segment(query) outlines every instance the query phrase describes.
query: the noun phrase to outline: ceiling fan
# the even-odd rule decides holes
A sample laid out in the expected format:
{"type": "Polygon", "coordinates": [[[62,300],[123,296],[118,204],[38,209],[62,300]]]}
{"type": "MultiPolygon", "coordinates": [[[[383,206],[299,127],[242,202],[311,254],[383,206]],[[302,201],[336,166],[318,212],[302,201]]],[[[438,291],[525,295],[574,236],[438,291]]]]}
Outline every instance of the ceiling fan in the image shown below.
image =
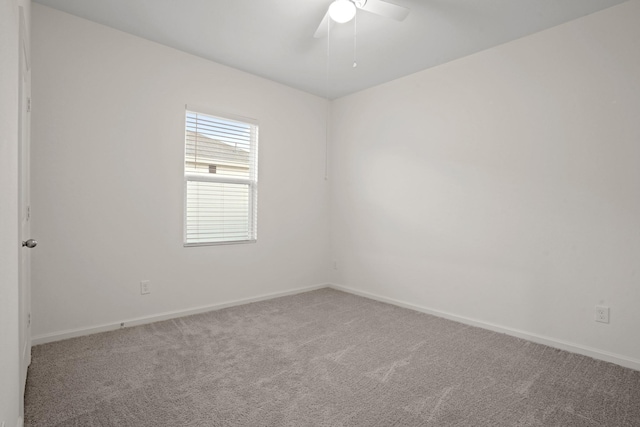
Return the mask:
{"type": "Polygon", "coordinates": [[[356,9],[360,9],[372,13],[399,21],[403,21],[409,13],[409,9],[404,7],[400,6],[381,0],[335,0],[330,5],[314,35],[315,38],[320,38],[326,36],[327,32],[328,20],[331,19],[339,23],[349,22],[356,15],[356,9]]]}

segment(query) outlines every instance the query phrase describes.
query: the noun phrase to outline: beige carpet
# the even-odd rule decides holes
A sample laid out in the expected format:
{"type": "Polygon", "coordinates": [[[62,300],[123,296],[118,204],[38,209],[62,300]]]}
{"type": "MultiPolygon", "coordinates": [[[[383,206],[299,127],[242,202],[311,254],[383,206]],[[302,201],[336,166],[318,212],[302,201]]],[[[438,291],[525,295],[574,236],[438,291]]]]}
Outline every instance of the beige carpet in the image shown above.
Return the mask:
{"type": "Polygon", "coordinates": [[[640,426],[640,372],[481,329],[329,289],[325,289],[178,319],[36,346],[29,371],[25,406],[27,426],[361,426],[640,426]]]}

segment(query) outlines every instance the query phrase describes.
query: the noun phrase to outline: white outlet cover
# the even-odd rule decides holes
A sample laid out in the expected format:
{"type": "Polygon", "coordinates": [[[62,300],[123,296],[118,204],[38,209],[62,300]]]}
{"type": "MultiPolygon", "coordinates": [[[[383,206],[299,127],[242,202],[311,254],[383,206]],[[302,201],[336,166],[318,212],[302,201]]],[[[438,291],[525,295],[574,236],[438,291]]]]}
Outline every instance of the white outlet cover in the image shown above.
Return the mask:
{"type": "Polygon", "coordinates": [[[595,309],[595,320],[598,322],[605,323],[609,323],[609,307],[605,306],[596,306],[595,309]]]}
{"type": "Polygon", "coordinates": [[[146,280],[140,282],[140,291],[141,295],[150,294],[151,292],[151,286],[150,281],[146,280]]]}

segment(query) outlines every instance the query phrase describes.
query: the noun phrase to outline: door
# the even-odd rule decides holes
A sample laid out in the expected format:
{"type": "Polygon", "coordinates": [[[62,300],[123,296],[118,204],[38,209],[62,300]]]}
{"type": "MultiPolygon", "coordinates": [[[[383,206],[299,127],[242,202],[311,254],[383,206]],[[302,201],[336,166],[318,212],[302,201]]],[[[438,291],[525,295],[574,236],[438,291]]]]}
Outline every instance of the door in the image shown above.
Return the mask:
{"type": "Polygon", "coordinates": [[[23,243],[19,255],[19,329],[20,373],[21,395],[19,400],[23,403],[24,390],[27,372],[31,357],[31,336],[30,332],[31,320],[31,305],[30,272],[31,264],[30,254],[31,248],[35,246],[35,241],[31,240],[30,231],[30,220],[31,216],[30,201],[30,122],[29,118],[31,109],[30,92],[30,70],[28,46],[28,36],[23,9],[20,7],[20,65],[19,88],[19,133],[18,137],[19,171],[19,216],[20,238],[23,243]]]}

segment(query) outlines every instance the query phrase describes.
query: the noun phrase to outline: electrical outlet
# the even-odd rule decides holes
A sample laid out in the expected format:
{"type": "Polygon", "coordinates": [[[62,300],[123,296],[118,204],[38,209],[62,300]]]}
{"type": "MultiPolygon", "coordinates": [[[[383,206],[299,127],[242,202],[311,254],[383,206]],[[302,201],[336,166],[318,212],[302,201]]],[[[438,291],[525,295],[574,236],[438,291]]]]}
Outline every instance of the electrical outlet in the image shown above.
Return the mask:
{"type": "Polygon", "coordinates": [[[333,268],[334,270],[338,270],[338,263],[337,261],[333,261],[333,268]]]}
{"type": "Polygon", "coordinates": [[[595,309],[595,320],[598,322],[605,323],[609,323],[609,307],[603,306],[596,306],[595,309]]]}
{"type": "Polygon", "coordinates": [[[151,285],[149,280],[144,280],[140,282],[140,291],[141,295],[150,294],[151,292],[151,285]]]}

